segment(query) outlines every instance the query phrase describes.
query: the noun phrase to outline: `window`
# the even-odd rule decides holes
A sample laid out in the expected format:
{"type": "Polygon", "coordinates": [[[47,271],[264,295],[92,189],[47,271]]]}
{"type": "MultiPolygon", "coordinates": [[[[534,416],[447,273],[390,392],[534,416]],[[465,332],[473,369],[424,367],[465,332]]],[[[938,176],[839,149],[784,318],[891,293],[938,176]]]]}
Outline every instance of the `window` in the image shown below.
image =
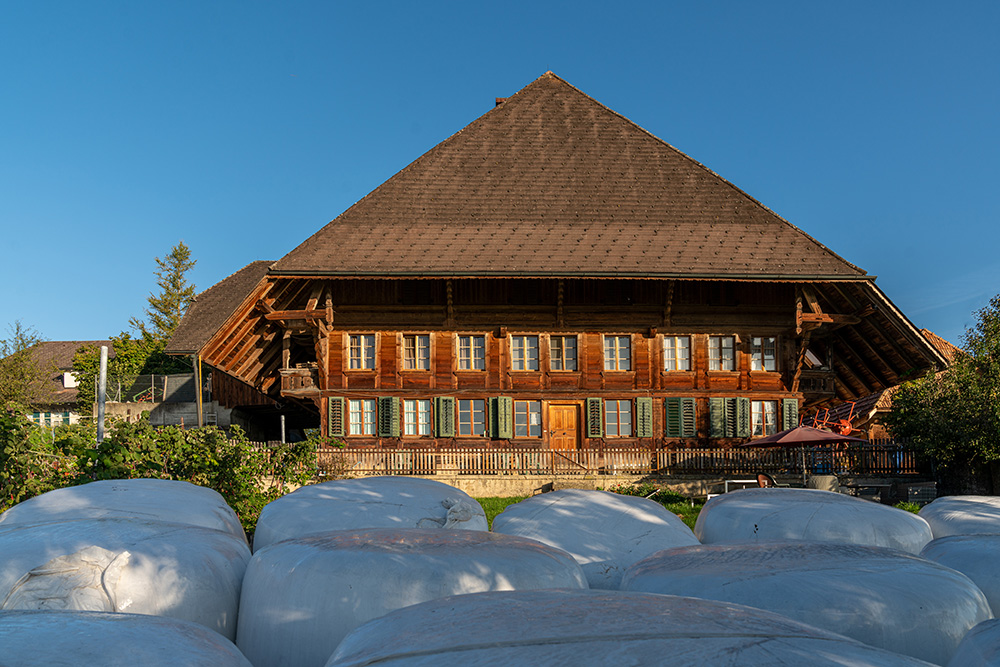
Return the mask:
{"type": "Polygon", "coordinates": [[[752,433],[755,436],[765,436],[777,433],[777,401],[751,401],[751,411],[752,433]]]}
{"type": "Polygon", "coordinates": [[[577,371],[577,340],[576,336],[550,336],[550,368],[554,371],[577,371]]]}
{"type": "Polygon", "coordinates": [[[607,437],[630,437],[632,434],[632,424],[631,401],[627,400],[605,400],[605,429],[607,437]]]}
{"type": "Polygon", "coordinates": [[[664,370],[671,371],[690,371],[690,337],[686,336],[664,336],[664,370]]]}
{"type": "Polygon", "coordinates": [[[430,370],[430,348],[429,335],[403,335],[403,370],[430,370]]]}
{"type": "Polygon", "coordinates": [[[486,436],[486,424],[485,403],[485,399],[460,399],[458,402],[458,436],[486,436]]]}
{"type": "Polygon", "coordinates": [[[350,399],[349,404],[349,435],[374,435],[375,409],[375,399],[350,399]]]}
{"type": "Polygon", "coordinates": [[[349,337],[349,368],[353,370],[370,370],[375,368],[375,334],[351,334],[349,337]]]}
{"type": "Polygon", "coordinates": [[[772,337],[754,337],[752,340],[752,349],[751,370],[756,371],[776,371],[776,338],[772,337]]]}
{"type": "Polygon", "coordinates": [[[511,358],[512,370],[519,371],[535,371],[539,370],[538,336],[519,335],[521,336],[511,336],[511,358]]]}
{"type": "Polygon", "coordinates": [[[431,401],[428,399],[404,399],[403,403],[404,407],[404,436],[431,436],[431,401]]]}
{"type": "Polygon", "coordinates": [[[514,437],[541,437],[541,405],[540,401],[514,401],[514,437]]]}
{"type": "Polygon", "coordinates": [[[460,335],[458,338],[458,370],[485,370],[485,336],[479,335],[460,335]]]}
{"type": "Polygon", "coordinates": [[[735,340],[733,336],[709,336],[709,370],[714,371],[731,371],[735,370],[735,340]]]}
{"type": "Polygon", "coordinates": [[[630,336],[604,336],[604,370],[611,370],[626,371],[630,370],[630,336]]]}

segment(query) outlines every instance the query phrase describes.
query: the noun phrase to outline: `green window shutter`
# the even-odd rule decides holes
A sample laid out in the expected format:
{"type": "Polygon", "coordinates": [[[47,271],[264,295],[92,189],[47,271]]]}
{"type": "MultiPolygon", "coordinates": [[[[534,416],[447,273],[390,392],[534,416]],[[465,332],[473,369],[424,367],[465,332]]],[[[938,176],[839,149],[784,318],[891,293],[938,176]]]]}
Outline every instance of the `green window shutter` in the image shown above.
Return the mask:
{"type": "Polygon", "coordinates": [[[400,437],[400,399],[396,397],[380,397],[378,400],[378,433],[379,437],[400,437]]]}
{"type": "Polygon", "coordinates": [[[737,421],[735,425],[735,432],[734,437],[745,438],[750,436],[752,432],[751,415],[751,404],[749,398],[736,398],[735,400],[737,407],[736,413],[737,415],[737,421]]]}
{"type": "Polygon", "coordinates": [[[710,426],[710,437],[715,438],[721,438],[726,437],[726,428],[727,418],[726,420],[727,398],[709,398],[710,426]]]}
{"type": "Polygon", "coordinates": [[[636,436],[642,438],[648,438],[653,437],[653,399],[649,397],[640,397],[636,399],[636,436]]]}
{"type": "Polygon", "coordinates": [[[328,400],[328,437],[344,437],[345,433],[344,404],[344,397],[330,397],[328,400]]]}
{"type": "Polygon", "coordinates": [[[664,435],[669,438],[675,438],[682,437],[682,402],[684,399],[677,397],[668,397],[664,399],[665,416],[664,429],[664,435]]]}
{"type": "Polygon", "coordinates": [[[452,397],[437,397],[435,400],[435,413],[436,435],[439,437],[455,437],[455,399],[452,397]]]}
{"type": "Polygon", "coordinates": [[[783,406],[782,410],[783,418],[783,430],[788,430],[797,427],[799,422],[798,413],[798,400],[787,398],[782,400],[783,406]]]}
{"type": "Polygon", "coordinates": [[[689,438],[697,437],[696,408],[696,399],[690,397],[680,398],[681,412],[681,428],[680,437],[689,438]]]}
{"type": "Polygon", "coordinates": [[[600,398],[587,398],[586,403],[587,415],[586,419],[587,423],[587,438],[598,438],[603,437],[604,433],[603,422],[603,400],[600,398]]]}
{"type": "Polygon", "coordinates": [[[491,432],[494,438],[503,439],[509,439],[513,437],[513,398],[501,396],[490,399],[490,422],[491,432]]]}

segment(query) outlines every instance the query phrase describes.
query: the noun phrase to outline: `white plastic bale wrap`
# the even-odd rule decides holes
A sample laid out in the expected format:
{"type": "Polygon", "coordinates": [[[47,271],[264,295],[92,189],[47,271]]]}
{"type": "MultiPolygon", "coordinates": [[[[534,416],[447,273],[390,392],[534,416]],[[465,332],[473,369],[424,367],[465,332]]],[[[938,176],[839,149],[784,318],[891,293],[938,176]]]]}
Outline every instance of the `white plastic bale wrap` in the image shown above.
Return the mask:
{"type": "Polygon", "coordinates": [[[181,665],[192,667],[252,667],[231,641],[196,624],[166,618],[128,614],[78,612],[0,611],[0,663],[7,667],[65,667],[86,665],[90,667],[163,667],[181,665]]]}
{"type": "Polygon", "coordinates": [[[709,501],[700,513],[693,532],[703,544],[719,544],[749,542],[768,543],[785,540],[831,542],[893,548],[916,554],[932,539],[931,529],[924,520],[909,512],[841,494],[818,490],[761,488],[743,490],[718,496],[709,501]]]}
{"type": "Polygon", "coordinates": [[[994,616],[1000,616],[1000,535],[956,535],[932,540],[921,553],[921,557],[958,571],[966,575],[982,590],[990,604],[994,616]]]}
{"type": "Polygon", "coordinates": [[[935,538],[957,535],[988,534],[1000,534],[1000,497],[986,496],[945,496],[937,499],[920,509],[919,515],[926,520],[931,527],[935,538]]]}
{"type": "Polygon", "coordinates": [[[665,550],[632,566],[623,579],[622,590],[691,596],[748,605],[771,611],[875,646],[939,664],[947,663],[964,634],[973,626],[992,617],[987,599],[972,581],[958,572],[899,550],[826,543],[785,542],[772,544],[708,545],[665,550]]]}
{"type": "Polygon", "coordinates": [[[493,531],[537,540],[568,552],[580,563],[591,587],[597,589],[618,589],[623,572],[633,563],[655,552],[672,547],[693,545],[699,543],[688,526],[674,514],[652,500],[599,491],[561,490],[532,497],[510,506],[494,519],[493,531]]]}
{"type": "Polygon", "coordinates": [[[211,489],[180,481],[152,479],[129,479],[125,480],[107,480],[53,490],[20,503],[0,515],[0,528],[16,525],[24,525],[76,519],[130,518],[181,523],[224,531],[245,540],[245,534],[237,516],[220,494],[211,489]]]}
{"type": "Polygon", "coordinates": [[[409,529],[375,529],[364,531],[340,531],[280,542],[255,553],[245,574],[236,644],[256,667],[323,665],[345,635],[360,624],[394,610],[443,596],[498,590],[549,588],[586,588],[586,580],[578,564],[568,554],[535,541],[486,532],[409,529]]]}
{"type": "Polygon", "coordinates": [[[278,541],[331,531],[376,528],[442,528],[488,531],[488,524],[484,511],[477,501],[461,490],[433,480],[388,476],[334,481],[302,487],[266,505],[256,525],[253,546],[255,551],[278,541]]]}
{"type": "Polygon", "coordinates": [[[960,644],[948,666],[949,667],[997,667],[1000,663],[1000,620],[989,620],[981,623],[968,632],[960,644]]]}
{"type": "Polygon", "coordinates": [[[466,667],[482,665],[667,665],[682,667],[725,665],[898,667],[930,664],[889,652],[758,609],[693,598],[607,591],[549,591],[483,593],[445,598],[402,609],[365,624],[348,635],[326,665],[330,667],[360,667],[364,665],[423,667],[466,667]]]}
{"type": "Polygon", "coordinates": [[[241,583],[251,553],[243,539],[221,531],[180,524],[132,519],[86,519],[21,526],[0,527],[0,610],[68,610],[122,612],[169,617],[199,623],[232,640],[235,635],[241,583]]]}

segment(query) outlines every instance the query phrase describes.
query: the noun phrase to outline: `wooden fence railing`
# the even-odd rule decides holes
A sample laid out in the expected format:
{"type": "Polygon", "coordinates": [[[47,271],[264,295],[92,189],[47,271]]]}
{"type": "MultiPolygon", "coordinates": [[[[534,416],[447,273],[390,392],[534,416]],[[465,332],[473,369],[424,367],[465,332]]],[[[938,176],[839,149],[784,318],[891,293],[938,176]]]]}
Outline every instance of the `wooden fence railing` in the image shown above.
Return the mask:
{"type": "Polygon", "coordinates": [[[318,462],[321,470],[345,470],[348,474],[415,475],[451,474],[465,475],[588,474],[744,475],[764,472],[772,474],[834,474],[884,476],[913,475],[925,472],[918,464],[912,451],[896,446],[856,446],[843,451],[827,447],[783,448],[679,449],[654,449],[634,447],[569,450],[460,448],[456,449],[391,449],[365,448],[325,449],[318,451],[318,462]]]}

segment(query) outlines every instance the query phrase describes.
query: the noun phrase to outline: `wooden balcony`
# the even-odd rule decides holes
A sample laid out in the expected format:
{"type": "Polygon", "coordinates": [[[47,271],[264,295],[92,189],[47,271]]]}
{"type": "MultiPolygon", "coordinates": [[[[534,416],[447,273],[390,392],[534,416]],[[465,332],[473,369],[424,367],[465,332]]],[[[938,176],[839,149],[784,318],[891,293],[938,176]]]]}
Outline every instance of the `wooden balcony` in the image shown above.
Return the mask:
{"type": "Polygon", "coordinates": [[[281,382],[281,395],[299,398],[312,397],[319,394],[318,377],[318,368],[310,366],[280,370],[281,382]]]}
{"type": "Polygon", "coordinates": [[[799,390],[807,397],[807,401],[812,400],[835,397],[835,372],[831,370],[802,370],[799,382],[799,390]]]}

